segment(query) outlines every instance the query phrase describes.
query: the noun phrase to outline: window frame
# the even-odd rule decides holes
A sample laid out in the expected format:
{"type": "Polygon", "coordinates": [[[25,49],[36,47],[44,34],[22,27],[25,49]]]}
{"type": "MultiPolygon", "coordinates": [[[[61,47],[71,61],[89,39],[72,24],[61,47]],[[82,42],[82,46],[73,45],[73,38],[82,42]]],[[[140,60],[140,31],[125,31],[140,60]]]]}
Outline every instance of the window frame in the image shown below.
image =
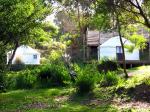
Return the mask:
{"type": "Polygon", "coordinates": [[[33,59],[37,59],[38,56],[36,55],[38,54],[34,54],[33,57],[33,59]]]}
{"type": "Polygon", "coordinates": [[[122,48],[121,46],[116,46],[116,53],[118,54],[119,53],[123,53],[122,48]]]}

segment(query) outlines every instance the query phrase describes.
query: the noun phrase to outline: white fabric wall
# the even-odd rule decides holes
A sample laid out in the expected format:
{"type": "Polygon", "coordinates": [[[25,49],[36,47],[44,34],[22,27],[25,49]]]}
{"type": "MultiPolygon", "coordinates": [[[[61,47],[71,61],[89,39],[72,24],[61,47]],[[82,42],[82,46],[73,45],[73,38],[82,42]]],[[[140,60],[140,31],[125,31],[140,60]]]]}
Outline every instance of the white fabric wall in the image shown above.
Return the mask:
{"type": "Polygon", "coordinates": [[[12,64],[14,64],[17,57],[19,57],[22,61],[24,64],[32,64],[30,65],[34,64],[32,65],[40,64],[40,55],[38,54],[30,54],[18,55],[16,54],[12,62],[12,64]],[[37,59],[35,59],[34,60],[33,55],[37,55],[37,59]]]}
{"type": "MultiPolygon", "coordinates": [[[[40,64],[40,53],[28,46],[21,45],[23,46],[18,47],[16,51],[16,53],[12,62],[12,64],[14,64],[16,59],[17,58],[21,59],[21,61],[25,64],[31,64],[35,65],[36,64],[40,64]],[[34,55],[37,55],[37,58],[35,59],[34,60],[34,55]]],[[[12,51],[11,51],[7,53],[7,62],[8,64],[9,59],[9,55],[8,54],[12,54],[12,51]]]]}
{"type": "MultiPolygon", "coordinates": [[[[99,51],[99,58],[100,60],[106,57],[110,59],[116,59],[116,47],[99,47],[98,51],[99,49],[98,53],[99,51]]],[[[139,60],[139,50],[135,50],[131,53],[128,52],[126,48],[125,51],[125,59],[128,60],[139,60]]]]}
{"type": "MultiPolygon", "coordinates": [[[[98,47],[98,55],[99,59],[102,59],[106,57],[110,59],[116,59],[116,46],[121,46],[121,45],[120,41],[119,36],[115,36],[117,37],[113,37],[108,40],[98,47]]],[[[131,53],[130,54],[126,48],[125,51],[125,59],[128,60],[140,60],[139,55],[139,51],[140,50],[136,49],[131,53]]],[[[124,38],[122,38],[124,44],[127,45],[133,45],[130,41],[124,38]]]]}
{"type": "Polygon", "coordinates": [[[105,57],[111,59],[116,59],[116,48],[112,47],[100,47],[99,51],[100,55],[100,59],[105,58],[105,57]]]}
{"type": "Polygon", "coordinates": [[[125,51],[125,59],[128,60],[140,60],[139,54],[139,50],[136,49],[131,53],[126,50],[125,51]]]}

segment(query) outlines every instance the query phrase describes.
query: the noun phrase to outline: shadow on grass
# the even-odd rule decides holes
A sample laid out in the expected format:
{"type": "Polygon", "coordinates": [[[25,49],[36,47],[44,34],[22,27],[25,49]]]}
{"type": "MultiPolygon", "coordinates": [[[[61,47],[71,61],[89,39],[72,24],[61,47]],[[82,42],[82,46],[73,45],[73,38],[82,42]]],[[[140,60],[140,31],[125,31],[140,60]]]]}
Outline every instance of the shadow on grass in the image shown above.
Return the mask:
{"type": "Polygon", "coordinates": [[[143,102],[150,103],[150,86],[143,83],[139,85],[134,86],[136,87],[127,88],[129,89],[121,88],[120,88],[116,91],[118,95],[125,94],[131,98],[132,100],[137,101],[143,102]]]}
{"type": "Polygon", "coordinates": [[[104,90],[97,90],[93,92],[83,94],[75,92],[70,95],[68,99],[68,102],[73,103],[80,104],[78,105],[83,105],[88,107],[88,109],[92,111],[94,109],[95,109],[97,110],[93,112],[106,112],[104,111],[109,112],[109,111],[112,112],[116,112],[117,110],[116,108],[112,106],[112,101],[114,97],[114,95],[109,92],[110,91],[104,88],[102,89],[104,90]]]}
{"type": "Polygon", "coordinates": [[[116,107],[115,109],[111,103],[112,103],[113,95],[112,96],[110,91],[109,93],[110,90],[105,89],[105,88],[97,90],[91,93],[85,94],[80,94],[80,95],[75,92],[73,88],[54,88],[52,89],[31,90],[19,90],[6,93],[2,94],[0,94],[3,98],[1,99],[0,97],[0,105],[1,103],[0,109],[5,111],[6,112],[12,110],[16,111],[19,110],[31,111],[30,110],[38,111],[40,110],[50,112],[48,111],[57,112],[102,112],[117,112],[116,107]]]}

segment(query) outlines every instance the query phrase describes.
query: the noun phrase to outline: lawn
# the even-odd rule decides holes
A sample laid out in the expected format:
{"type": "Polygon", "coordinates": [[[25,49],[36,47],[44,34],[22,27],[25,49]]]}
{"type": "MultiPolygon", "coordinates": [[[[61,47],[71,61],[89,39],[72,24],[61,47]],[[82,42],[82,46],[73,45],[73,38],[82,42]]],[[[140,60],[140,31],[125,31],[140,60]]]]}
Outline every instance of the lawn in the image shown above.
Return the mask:
{"type": "MultiPolygon", "coordinates": [[[[131,77],[120,85],[109,87],[101,87],[97,86],[92,93],[89,93],[85,95],[81,95],[77,94],[75,88],[73,87],[62,87],[56,88],[42,89],[20,90],[9,91],[5,93],[0,93],[0,112],[150,112],[150,98],[148,94],[148,96],[143,96],[148,93],[144,93],[145,89],[150,89],[148,88],[143,88],[143,86],[142,85],[143,90],[139,89],[140,88],[139,86],[145,78],[150,76],[150,72],[148,70],[150,66],[144,66],[142,67],[137,67],[139,68],[129,70],[130,74],[132,74],[132,77],[131,77]],[[118,94],[115,89],[124,86],[127,88],[133,88],[131,87],[138,88],[137,91],[133,91],[133,93],[129,94],[118,94]],[[137,74],[138,72],[139,71],[146,71],[141,74],[137,74]],[[136,99],[136,94],[138,97],[142,94],[141,98],[136,99]],[[144,91],[142,93],[138,92],[140,91],[144,91]],[[144,98],[146,97],[146,101],[144,98]]],[[[149,92],[150,90],[146,90],[149,92]]]]}
{"type": "Polygon", "coordinates": [[[0,106],[1,112],[14,112],[18,111],[29,112],[40,112],[44,111],[51,112],[55,111],[62,112],[91,112],[108,111],[112,112],[112,111],[116,112],[117,111],[115,107],[114,106],[110,104],[111,97],[112,97],[111,93],[107,90],[106,94],[103,94],[104,90],[95,90],[97,91],[96,94],[92,94],[92,93],[87,95],[81,96],[76,95],[73,88],[55,88],[51,89],[47,89],[31,90],[21,90],[13,91],[1,94],[0,95],[0,106]]]}

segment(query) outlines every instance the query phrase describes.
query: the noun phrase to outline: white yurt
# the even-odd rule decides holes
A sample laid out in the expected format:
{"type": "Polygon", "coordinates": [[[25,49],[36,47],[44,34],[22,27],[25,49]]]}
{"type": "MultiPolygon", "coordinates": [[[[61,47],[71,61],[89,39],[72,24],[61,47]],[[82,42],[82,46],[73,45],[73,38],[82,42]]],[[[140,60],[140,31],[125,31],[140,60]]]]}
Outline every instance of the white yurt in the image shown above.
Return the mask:
{"type": "MultiPolygon", "coordinates": [[[[40,64],[40,53],[34,49],[28,46],[24,45],[21,46],[17,48],[17,49],[14,57],[12,63],[13,64],[17,63],[17,61],[22,62],[20,63],[27,64],[36,65],[40,64]]],[[[13,50],[11,52],[10,50],[7,54],[7,64],[12,54],[13,50]]]]}
{"type": "MultiPolygon", "coordinates": [[[[121,60],[122,60],[122,49],[119,36],[115,36],[117,37],[113,37],[108,40],[102,44],[103,45],[98,46],[98,59],[100,60],[104,58],[114,59],[121,60]]],[[[125,48],[125,60],[140,60],[139,57],[139,51],[138,49],[134,49],[132,53],[127,51],[129,50],[125,48]]],[[[132,43],[128,40],[124,38],[122,38],[124,45],[129,45],[127,46],[132,45],[134,44],[132,43]]]]}

